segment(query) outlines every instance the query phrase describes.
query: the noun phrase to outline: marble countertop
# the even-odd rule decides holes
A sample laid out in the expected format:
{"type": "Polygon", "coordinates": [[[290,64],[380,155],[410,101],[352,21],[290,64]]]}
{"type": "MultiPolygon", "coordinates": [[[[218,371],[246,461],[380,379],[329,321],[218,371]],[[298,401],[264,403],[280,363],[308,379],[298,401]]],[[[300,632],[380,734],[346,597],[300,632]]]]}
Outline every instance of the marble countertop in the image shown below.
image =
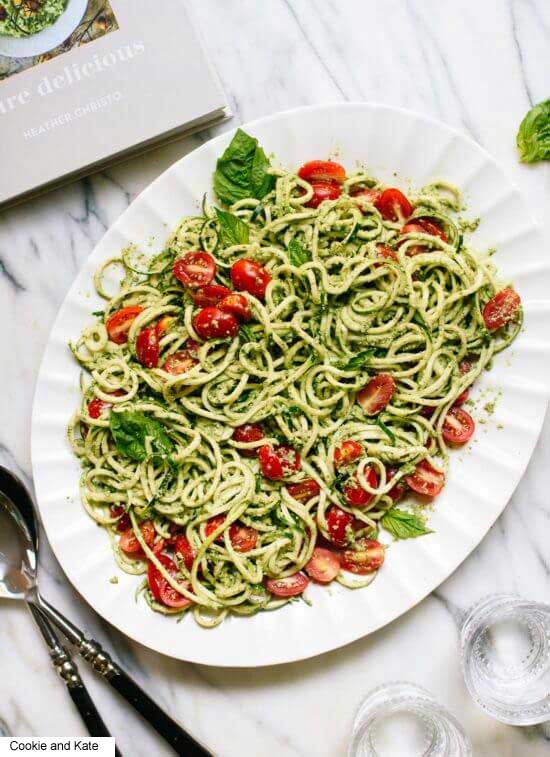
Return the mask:
{"type": "MultiPolygon", "coordinates": [[[[543,224],[550,199],[550,170],[546,164],[527,168],[518,164],[514,143],[518,123],[531,104],[547,98],[550,63],[550,4],[545,0],[487,0],[479,2],[448,0],[387,0],[383,4],[361,0],[294,0],[257,3],[249,0],[186,0],[228,97],[235,119],[214,130],[161,149],[0,214],[0,310],[3,326],[0,407],[0,461],[30,481],[29,433],[32,399],[39,363],[54,317],[76,273],[103,233],[144,187],[174,161],[222,129],[289,107],[331,101],[377,101],[402,106],[439,118],[473,137],[504,166],[529,198],[535,218],[543,224]]],[[[481,714],[468,696],[461,675],[457,648],[460,612],[486,593],[510,590],[535,599],[547,599],[550,586],[549,534],[550,422],[547,418],[535,455],[509,506],[482,543],[450,579],[420,605],[379,632],[339,650],[304,662],[256,670],[219,669],[173,661],[134,644],[100,621],[68,585],[45,543],[42,563],[44,594],[101,641],[154,697],[220,757],[339,757],[344,755],[355,709],[370,688],[393,679],[409,679],[426,687],[459,718],[472,740],[475,755],[506,757],[550,755],[550,727],[518,728],[502,725],[481,714]]],[[[26,608],[3,602],[0,630],[0,729],[19,735],[86,735],[81,722],[53,671],[26,608]]],[[[81,665],[84,677],[123,753],[135,757],[169,754],[169,750],[116,696],[81,665]]]]}

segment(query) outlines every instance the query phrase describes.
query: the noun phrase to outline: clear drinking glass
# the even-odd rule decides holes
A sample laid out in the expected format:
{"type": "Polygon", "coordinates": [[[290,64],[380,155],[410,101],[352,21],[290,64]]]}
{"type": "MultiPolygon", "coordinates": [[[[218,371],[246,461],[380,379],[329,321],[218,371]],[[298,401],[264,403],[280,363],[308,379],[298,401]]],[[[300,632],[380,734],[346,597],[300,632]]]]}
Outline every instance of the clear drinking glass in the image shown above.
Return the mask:
{"type": "Polygon", "coordinates": [[[529,601],[513,595],[495,595],[484,599],[470,609],[466,616],[461,633],[462,664],[466,685],[475,702],[491,716],[505,723],[516,725],[531,725],[550,720],[550,606],[529,601]]]}
{"type": "Polygon", "coordinates": [[[470,742],[456,719],[443,707],[436,702],[428,691],[414,684],[406,682],[394,682],[374,689],[361,704],[355,718],[351,742],[348,751],[348,757],[469,757],[472,753],[470,742]]]}

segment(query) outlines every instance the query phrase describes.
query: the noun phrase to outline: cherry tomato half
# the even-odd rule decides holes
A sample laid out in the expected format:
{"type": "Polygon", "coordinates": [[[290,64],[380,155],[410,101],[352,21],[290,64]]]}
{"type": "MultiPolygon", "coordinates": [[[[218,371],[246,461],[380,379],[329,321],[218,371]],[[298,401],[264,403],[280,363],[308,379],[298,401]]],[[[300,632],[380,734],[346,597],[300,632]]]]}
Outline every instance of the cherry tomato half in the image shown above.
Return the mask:
{"type": "Polygon", "coordinates": [[[469,390],[467,387],[457,398],[454,403],[454,406],[460,406],[464,404],[468,399],[469,395],[469,390]]]}
{"type": "MultiPolygon", "coordinates": [[[[148,566],[148,583],[153,597],[159,602],[169,607],[173,608],[182,609],[192,604],[192,600],[186,597],[172,587],[154,564],[151,561],[148,566]]],[[[166,555],[157,555],[157,558],[170,575],[175,578],[177,575],[177,568],[174,562],[166,555]]],[[[190,584],[187,582],[180,582],[181,588],[190,589],[190,584]]]]}
{"type": "Polygon", "coordinates": [[[467,374],[477,364],[477,358],[471,357],[467,357],[463,359],[459,365],[459,372],[463,375],[467,374]]]}
{"type": "Polygon", "coordinates": [[[338,163],[331,161],[313,160],[302,165],[298,172],[298,176],[309,183],[320,182],[333,182],[340,184],[345,181],[346,175],[344,167],[338,163]]]}
{"type": "Polygon", "coordinates": [[[129,515],[126,512],[123,506],[118,505],[110,508],[110,516],[113,518],[118,518],[116,525],[117,531],[121,533],[131,528],[131,523],[129,515]]]}
{"type": "MultiPolygon", "coordinates": [[[[371,502],[375,495],[367,491],[360,486],[357,478],[357,474],[354,474],[355,484],[349,484],[343,487],[343,491],[346,499],[349,505],[360,508],[364,507],[371,502]]],[[[364,470],[364,476],[368,484],[373,488],[378,487],[378,477],[375,470],[371,466],[366,466],[364,470]]]]}
{"type": "Polygon", "coordinates": [[[159,356],[159,342],[156,327],[150,327],[141,330],[136,339],[136,355],[139,362],[146,368],[154,368],[158,366],[159,356]]]}
{"type": "MultiPolygon", "coordinates": [[[[205,529],[205,534],[207,538],[215,531],[224,523],[226,519],[225,515],[221,514],[211,518],[206,522],[205,529]]],[[[216,537],[215,542],[219,543],[223,543],[223,531],[216,537]]]]}
{"type": "MultiPolygon", "coordinates": [[[[87,409],[88,414],[90,418],[95,419],[100,418],[105,411],[112,408],[113,404],[109,402],[102,400],[98,397],[94,397],[88,404],[87,409]]],[[[118,390],[110,394],[113,396],[123,396],[124,392],[118,390]]]]}
{"type": "Polygon", "coordinates": [[[398,262],[399,260],[397,252],[386,245],[379,243],[376,248],[377,250],[377,257],[383,259],[390,259],[398,262]]]}
{"type": "MultiPolygon", "coordinates": [[[[141,546],[134,533],[133,529],[131,527],[122,534],[119,542],[119,546],[125,553],[135,555],[139,553],[143,554],[141,546]]],[[[149,548],[153,548],[156,533],[152,521],[148,520],[141,523],[140,528],[142,536],[146,544],[149,548]]]]}
{"type": "Polygon", "coordinates": [[[173,268],[173,276],[186,286],[192,289],[197,289],[208,285],[214,279],[216,272],[216,264],[214,259],[210,254],[203,251],[198,251],[187,253],[175,261],[173,268]]]}
{"type": "Polygon", "coordinates": [[[426,460],[422,460],[416,467],[415,471],[410,475],[405,478],[407,485],[416,492],[424,496],[434,497],[440,493],[445,483],[445,474],[435,468],[426,460]]]}
{"type": "Polygon", "coordinates": [[[239,523],[232,523],[229,529],[229,537],[234,550],[240,553],[248,552],[252,550],[256,547],[258,536],[258,531],[254,528],[243,525],[239,523]]]}
{"type": "Polygon", "coordinates": [[[295,499],[299,501],[306,501],[320,494],[320,486],[313,478],[308,478],[296,484],[289,484],[287,487],[289,494],[295,499]]]}
{"type": "Polygon", "coordinates": [[[301,468],[301,460],[297,451],[290,447],[285,445],[279,445],[273,448],[269,445],[265,445],[260,448],[258,455],[263,476],[272,480],[279,480],[300,470],[301,468]]]}
{"type": "Polygon", "coordinates": [[[409,217],[413,210],[412,206],[404,194],[399,190],[395,188],[390,188],[383,191],[379,198],[374,204],[385,220],[400,221],[409,217]]]}
{"type": "Polygon", "coordinates": [[[182,559],[186,568],[191,571],[196,554],[191,544],[185,536],[178,536],[175,541],[174,550],[182,559]]]}
{"type": "Polygon", "coordinates": [[[341,194],[341,189],[340,185],[334,182],[320,181],[312,183],[313,195],[305,205],[311,208],[318,208],[320,204],[326,200],[334,200],[339,198],[341,194]]]}
{"type": "Polygon", "coordinates": [[[343,441],[341,445],[334,450],[334,463],[337,468],[342,467],[360,458],[364,452],[363,446],[358,442],[352,439],[343,441]]]}
{"type": "Polygon", "coordinates": [[[231,294],[231,290],[224,286],[215,284],[209,284],[192,292],[192,297],[195,305],[199,307],[215,306],[225,297],[231,294]]]}
{"type": "Polygon", "coordinates": [[[209,307],[202,308],[193,319],[193,327],[198,335],[203,339],[222,338],[234,338],[239,332],[240,328],[239,323],[235,317],[231,314],[223,311],[217,307],[209,307]]]}
{"type": "Polygon", "coordinates": [[[355,520],[351,514],[334,505],[327,511],[326,521],[327,519],[327,528],[330,541],[336,546],[342,547],[347,545],[351,536],[350,529],[352,529],[354,520],[355,520]]]}
{"type": "Polygon", "coordinates": [[[241,258],[232,265],[230,274],[233,285],[238,291],[246,291],[260,300],[264,299],[267,287],[271,280],[271,276],[265,268],[255,261],[245,258],[241,258]]]}
{"type": "Polygon", "coordinates": [[[164,316],[157,322],[156,326],[157,338],[160,340],[169,330],[172,325],[176,320],[175,317],[169,316],[164,316]]]}
{"type": "MultiPolygon", "coordinates": [[[[240,443],[248,443],[260,441],[264,436],[263,430],[260,425],[252,424],[245,424],[234,429],[232,436],[233,440],[240,443]]],[[[246,449],[239,449],[240,454],[246,457],[255,457],[258,453],[258,447],[254,448],[246,449]]]]}
{"type": "Polygon", "coordinates": [[[475,422],[471,415],[461,407],[454,405],[448,412],[445,418],[442,429],[442,434],[445,440],[451,443],[458,444],[462,444],[468,441],[472,436],[475,430],[475,422]]]}
{"type": "Polygon", "coordinates": [[[198,362],[195,358],[191,356],[188,350],[181,350],[175,352],[167,358],[162,367],[163,370],[172,375],[180,375],[192,369],[198,362]]]}
{"type": "Polygon", "coordinates": [[[499,292],[490,300],[485,305],[483,311],[483,318],[486,328],[492,331],[504,326],[514,318],[521,305],[521,299],[518,293],[514,290],[510,288],[505,288],[499,292]]]}
{"type": "Polygon", "coordinates": [[[116,311],[109,317],[106,323],[106,327],[110,341],[119,344],[123,344],[127,342],[128,338],[128,332],[134,319],[145,309],[139,306],[128,306],[116,311]]]}
{"type": "Polygon", "coordinates": [[[361,198],[366,202],[373,204],[380,198],[381,192],[373,188],[362,187],[358,187],[350,189],[350,196],[354,198],[361,198]]]}
{"type": "Polygon", "coordinates": [[[384,561],[385,553],[384,546],[376,540],[363,538],[358,541],[353,549],[345,550],[341,555],[341,567],[345,570],[349,571],[355,574],[364,575],[374,572],[380,568],[384,561]]]}
{"type": "Polygon", "coordinates": [[[368,415],[375,415],[385,408],[392,398],[395,390],[395,380],[391,375],[382,373],[375,376],[357,393],[357,400],[364,412],[368,415]]]}
{"type": "Polygon", "coordinates": [[[307,587],[309,583],[307,576],[302,573],[295,573],[294,575],[279,579],[268,579],[266,582],[266,586],[269,591],[276,596],[283,597],[287,597],[296,596],[302,593],[307,587]]]}
{"type": "Polygon", "coordinates": [[[306,565],[304,569],[311,579],[319,583],[329,583],[334,580],[340,571],[340,562],[339,555],[331,550],[319,547],[315,547],[313,551],[312,556],[306,565]]]}
{"type": "MultiPolygon", "coordinates": [[[[399,501],[404,495],[406,493],[407,487],[404,479],[400,479],[389,491],[388,496],[395,502],[399,501]]],[[[390,467],[386,469],[386,473],[387,481],[390,482],[394,478],[398,471],[398,469],[390,467]]]]}
{"type": "Polygon", "coordinates": [[[249,321],[251,317],[251,312],[249,303],[244,295],[237,293],[231,293],[222,299],[219,303],[219,308],[225,312],[231,313],[241,321],[249,321]]]}

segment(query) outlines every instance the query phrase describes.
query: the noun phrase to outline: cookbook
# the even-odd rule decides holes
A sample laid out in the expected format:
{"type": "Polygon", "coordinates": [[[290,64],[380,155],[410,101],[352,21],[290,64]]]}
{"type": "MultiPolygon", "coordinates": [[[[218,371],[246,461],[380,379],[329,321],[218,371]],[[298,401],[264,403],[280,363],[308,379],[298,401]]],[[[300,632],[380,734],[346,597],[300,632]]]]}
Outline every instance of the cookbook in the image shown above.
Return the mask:
{"type": "Polygon", "coordinates": [[[100,169],[146,149],[216,123],[227,115],[225,99],[182,2],[177,0],[59,0],[0,0],[0,209],[45,190],[100,169]]]}

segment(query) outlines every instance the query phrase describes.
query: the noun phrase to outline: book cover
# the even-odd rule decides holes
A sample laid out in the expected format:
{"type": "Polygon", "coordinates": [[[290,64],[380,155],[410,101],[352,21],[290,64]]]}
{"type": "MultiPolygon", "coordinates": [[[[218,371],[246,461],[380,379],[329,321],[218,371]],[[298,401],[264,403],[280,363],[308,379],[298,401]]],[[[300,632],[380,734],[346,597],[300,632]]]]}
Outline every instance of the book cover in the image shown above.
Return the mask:
{"type": "Polygon", "coordinates": [[[175,0],[0,0],[0,208],[49,187],[86,173],[157,143],[216,121],[224,116],[225,101],[182,3],[175,0]]]}

